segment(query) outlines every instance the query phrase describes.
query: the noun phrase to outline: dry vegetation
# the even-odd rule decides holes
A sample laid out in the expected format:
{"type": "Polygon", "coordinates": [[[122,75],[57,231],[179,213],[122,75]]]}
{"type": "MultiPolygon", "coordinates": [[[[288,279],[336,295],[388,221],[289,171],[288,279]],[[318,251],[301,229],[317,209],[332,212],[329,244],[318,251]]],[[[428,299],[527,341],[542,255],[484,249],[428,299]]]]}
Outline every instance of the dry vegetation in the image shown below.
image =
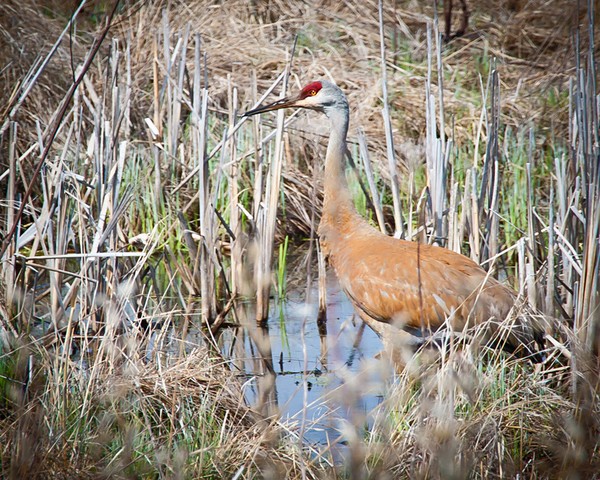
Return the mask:
{"type": "MultiPolygon", "coordinates": [[[[122,2],[98,51],[92,49],[116,2],[92,1],[66,30],[71,10],[64,2],[6,1],[0,5],[0,228],[2,235],[1,293],[0,426],[2,476],[13,478],[283,478],[353,477],[358,478],[592,478],[599,472],[600,413],[598,400],[600,183],[596,57],[588,9],[575,10],[571,0],[490,2],[470,1],[471,19],[466,35],[443,45],[435,41],[431,2],[387,1],[383,12],[387,79],[382,75],[378,2],[240,1],[122,2]],[[298,115],[275,121],[273,117],[242,119],[238,116],[269,91],[293,90],[316,77],[330,77],[347,92],[351,106],[351,134],[357,174],[366,188],[356,185],[358,208],[369,216],[382,203],[381,227],[389,232],[401,227],[407,238],[445,242],[447,247],[467,254],[516,287],[530,306],[518,314],[543,316],[549,326],[548,359],[539,368],[473,347],[452,345],[435,366],[417,366],[395,377],[366,434],[362,417],[344,430],[349,452],[346,470],[298,439],[298,427],[284,424],[245,405],[235,368],[213,345],[224,322],[252,325],[268,316],[270,291],[285,263],[274,260],[286,234],[296,245],[307,239],[316,277],[314,238],[320,205],[320,161],[326,136],[319,117],[298,115]],[[187,333],[205,327],[201,347],[190,347],[187,333]],[[383,124],[387,121],[393,126],[394,148],[388,148],[383,124]],[[391,163],[399,173],[400,195],[393,195],[391,163]],[[403,223],[393,211],[392,202],[402,206],[403,223]],[[285,76],[295,41],[293,66],[285,76]],[[437,211],[445,220],[433,223],[437,211]]],[[[343,398],[359,398],[363,382],[348,377],[343,398]]]]}

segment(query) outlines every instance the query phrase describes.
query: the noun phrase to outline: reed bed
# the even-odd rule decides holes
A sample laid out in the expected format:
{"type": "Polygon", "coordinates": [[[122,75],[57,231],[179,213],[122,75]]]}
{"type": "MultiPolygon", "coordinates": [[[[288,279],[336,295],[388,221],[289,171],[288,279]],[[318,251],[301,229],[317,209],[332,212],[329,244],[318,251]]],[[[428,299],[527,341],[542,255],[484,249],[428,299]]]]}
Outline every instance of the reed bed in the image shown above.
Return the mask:
{"type": "MultiPolygon", "coordinates": [[[[598,351],[600,196],[598,98],[593,1],[567,20],[562,13],[567,2],[532,2],[502,7],[473,2],[467,35],[444,45],[435,12],[428,5],[399,2],[323,2],[319,9],[306,2],[192,2],[110,5],[97,21],[46,16],[34,4],[9,2],[0,7],[0,35],[12,57],[0,69],[4,97],[0,115],[2,264],[1,274],[0,438],[3,477],[34,478],[284,478],[509,478],[594,477],[599,470],[598,351]],[[335,465],[330,454],[302,442],[303,425],[281,424],[276,409],[248,406],[243,398],[239,366],[220,355],[217,338],[223,325],[245,325],[258,346],[264,382],[273,381],[273,355],[257,324],[268,320],[272,295],[285,296],[296,270],[320,278],[320,324],[325,325],[324,260],[315,241],[321,201],[319,176],[324,138],[321,119],[296,114],[242,118],[239,113],[323,74],[343,85],[352,106],[351,161],[358,208],[385,232],[463,252],[519,291],[522,307],[514,311],[547,325],[549,357],[540,368],[477,347],[481,331],[469,332],[469,343],[458,337],[431,366],[424,357],[383,387],[386,395],[367,432],[360,414],[343,431],[349,469],[335,465]],[[309,243],[308,269],[286,269],[287,252],[309,243]],[[38,56],[23,29],[28,17],[34,36],[45,40],[38,56]]],[[[360,375],[346,378],[339,396],[351,406],[366,387],[360,375]]]]}

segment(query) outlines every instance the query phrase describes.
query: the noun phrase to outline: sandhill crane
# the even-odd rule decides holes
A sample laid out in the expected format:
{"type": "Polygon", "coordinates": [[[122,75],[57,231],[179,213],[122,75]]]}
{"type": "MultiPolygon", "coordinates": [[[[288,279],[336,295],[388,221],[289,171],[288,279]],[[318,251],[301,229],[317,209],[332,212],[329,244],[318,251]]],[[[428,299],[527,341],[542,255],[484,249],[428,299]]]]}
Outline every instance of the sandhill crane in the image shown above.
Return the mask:
{"type": "MultiPolygon", "coordinates": [[[[339,87],[329,81],[315,81],[307,85],[297,94],[244,113],[248,116],[283,108],[306,108],[324,113],[330,121],[330,134],[325,161],[323,210],[318,232],[322,248],[337,276],[341,286],[362,319],[393,346],[400,337],[403,344],[415,348],[422,344],[428,332],[435,332],[447,324],[457,331],[491,320],[504,321],[517,299],[515,292],[488,275],[480,266],[465,256],[443,248],[389,237],[373,227],[356,212],[345,175],[346,140],[349,122],[349,106],[345,95],[339,87]]],[[[541,343],[542,330],[521,317],[506,336],[503,348],[525,355],[536,356],[536,342],[541,343]]]]}

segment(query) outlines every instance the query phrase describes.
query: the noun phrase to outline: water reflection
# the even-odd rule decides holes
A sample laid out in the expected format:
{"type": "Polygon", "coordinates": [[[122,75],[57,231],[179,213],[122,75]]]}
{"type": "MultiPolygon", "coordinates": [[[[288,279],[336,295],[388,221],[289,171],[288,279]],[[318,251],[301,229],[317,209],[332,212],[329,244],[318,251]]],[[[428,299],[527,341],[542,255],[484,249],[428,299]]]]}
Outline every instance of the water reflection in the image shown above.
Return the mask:
{"type": "MultiPolygon", "coordinates": [[[[256,326],[252,312],[243,312],[240,317],[242,327],[225,330],[219,340],[222,353],[245,380],[244,391],[248,402],[266,416],[280,415],[281,419],[295,421],[304,440],[312,444],[329,445],[337,440],[344,422],[359,426],[369,422],[366,414],[378,405],[385,374],[365,368],[382,348],[380,339],[354,314],[354,310],[331,276],[328,282],[328,320],[326,324],[317,324],[318,304],[305,302],[303,295],[291,293],[285,303],[274,304],[267,327],[256,326]]],[[[317,299],[316,290],[309,297],[317,299]]]]}

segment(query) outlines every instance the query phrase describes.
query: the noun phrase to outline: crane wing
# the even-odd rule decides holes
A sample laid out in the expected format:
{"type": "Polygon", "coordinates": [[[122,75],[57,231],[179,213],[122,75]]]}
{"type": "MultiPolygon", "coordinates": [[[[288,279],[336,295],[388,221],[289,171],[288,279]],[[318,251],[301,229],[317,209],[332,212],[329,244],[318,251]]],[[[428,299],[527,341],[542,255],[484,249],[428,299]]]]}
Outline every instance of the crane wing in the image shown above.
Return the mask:
{"type": "Polygon", "coordinates": [[[416,329],[427,328],[435,330],[449,318],[456,330],[492,318],[503,319],[514,305],[515,296],[512,291],[487,275],[485,271],[474,262],[463,256],[442,248],[408,242],[377,234],[367,235],[363,232],[359,235],[351,235],[343,242],[338,243],[338,249],[330,254],[330,262],[336,271],[342,287],[357,307],[370,317],[378,321],[397,324],[402,327],[416,329]]]}

